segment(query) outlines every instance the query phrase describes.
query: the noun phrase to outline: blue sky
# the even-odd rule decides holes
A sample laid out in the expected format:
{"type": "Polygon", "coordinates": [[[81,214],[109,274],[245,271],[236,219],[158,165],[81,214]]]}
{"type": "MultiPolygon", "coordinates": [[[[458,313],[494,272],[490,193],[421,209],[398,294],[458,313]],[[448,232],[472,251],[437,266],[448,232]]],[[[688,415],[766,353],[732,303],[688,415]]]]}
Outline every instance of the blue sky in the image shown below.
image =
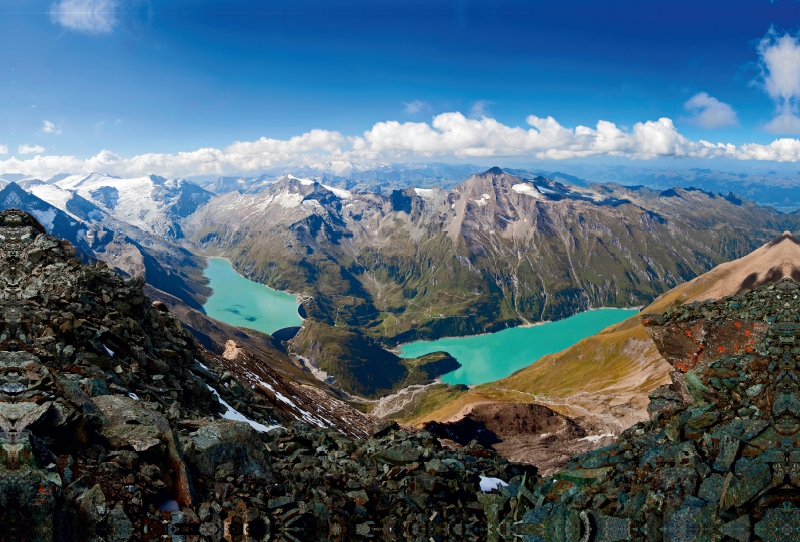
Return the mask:
{"type": "Polygon", "coordinates": [[[280,1],[0,0],[0,146],[0,171],[98,170],[175,174],[251,172],[279,165],[334,162],[366,164],[389,161],[502,161],[581,160],[599,156],[637,160],[676,157],[694,160],[800,160],[798,101],[800,97],[800,2],[793,0],[733,0],[649,2],[622,0],[593,1],[361,0],[338,1],[306,0],[280,1]],[[736,149],[703,147],[701,140],[732,145],[736,149]],[[599,130],[598,121],[613,123],[615,131],[599,130]],[[582,135],[576,126],[585,126],[594,132],[582,135]]]}

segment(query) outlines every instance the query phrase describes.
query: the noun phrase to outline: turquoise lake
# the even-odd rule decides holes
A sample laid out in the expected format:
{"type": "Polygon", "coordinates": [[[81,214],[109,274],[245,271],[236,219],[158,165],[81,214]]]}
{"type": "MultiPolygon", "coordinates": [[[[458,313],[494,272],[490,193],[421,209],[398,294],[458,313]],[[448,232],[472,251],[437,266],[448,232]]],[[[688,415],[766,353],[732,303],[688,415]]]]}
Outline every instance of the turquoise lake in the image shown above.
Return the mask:
{"type": "Polygon", "coordinates": [[[302,320],[298,313],[298,301],[296,296],[271,289],[241,276],[234,271],[229,261],[221,258],[210,258],[208,268],[203,272],[210,281],[209,286],[215,291],[203,307],[209,316],[234,326],[248,328],[270,334],[281,328],[302,325],[302,320]]]}
{"type": "Polygon", "coordinates": [[[446,351],[462,364],[462,368],[442,376],[445,383],[474,385],[494,381],[508,376],[514,372],[531,364],[543,356],[563,350],[611,325],[618,323],[638,313],[636,309],[598,309],[584,312],[566,319],[534,326],[512,328],[490,334],[457,338],[447,338],[434,341],[419,341],[402,346],[400,357],[416,357],[436,351],[446,351]]]}

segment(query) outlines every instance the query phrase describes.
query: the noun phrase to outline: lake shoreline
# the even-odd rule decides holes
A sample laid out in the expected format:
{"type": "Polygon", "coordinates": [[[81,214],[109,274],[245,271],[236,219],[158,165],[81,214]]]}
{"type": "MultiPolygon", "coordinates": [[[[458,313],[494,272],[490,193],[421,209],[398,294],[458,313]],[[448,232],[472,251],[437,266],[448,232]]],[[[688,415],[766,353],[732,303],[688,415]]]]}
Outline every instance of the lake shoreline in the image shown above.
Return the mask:
{"type": "Polygon", "coordinates": [[[228,258],[214,256],[207,258],[208,265],[203,272],[209,283],[212,294],[202,306],[207,315],[233,326],[249,328],[269,335],[281,329],[302,326],[305,320],[300,313],[302,302],[299,296],[275,289],[247,278],[236,271],[228,258]]]}
{"type": "Polygon", "coordinates": [[[563,350],[609,327],[620,323],[638,314],[640,308],[592,308],[562,320],[506,328],[497,332],[459,337],[450,337],[429,341],[416,341],[402,345],[395,353],[404,358],[412,358],[438,351],[447,352],[461,363],[462,367],[442,376],[442,382],[453,385],[460,384],[471,386],[483,384],[504,378],[546,356],[563,350]]]}
{"type": "Polygon", "coordinates": [[[391,348],[383,348],[401,357],[401,352],[403,347],[411,344],[420,343],[427,343],[434,342],[446,339],[464,339],[491,335],[512,329],[521,329],[530,328],[563,321],[578,315],[593,311],[612,310],[635,310],[640,312],[645,307],[644,306],[624,307],[594,307],[581,311],[561,320],[550,320],[523,324],[516,326],[509,327],[496,331],[465,335],[444,336],[434,339],[421,339],[396,345],[391,348]]]}
{"type": "MultiPolygon", "coordinates": [[[[305,319],[300,312],[302,305],[306,300],[313,299],[313,297],[300,293],[295,293],[288,291],[279,290],[272,288],[265,284],[253,280],[239,273],[233,265],[231,260],[229,258],[222,256],[205,256],[206,260],[219,259],[228,262],[232,270],[240,277],[251,282],[263,286],[271,291],[290,295],[295,297],[298,299],[297,310],[298,315],[303,322],[305,319]]],[[[212,293],[206,301],[207,304],[208,302],[214,294],[214,290],[210,286],[210,279],[208,288],[212,290],[212,293]]],[[[209,266],[203,269],[203,274],[208,278],[205,273],[209,266]]],[[[205,303],[203,305],[205,308],[205,303]]]]}

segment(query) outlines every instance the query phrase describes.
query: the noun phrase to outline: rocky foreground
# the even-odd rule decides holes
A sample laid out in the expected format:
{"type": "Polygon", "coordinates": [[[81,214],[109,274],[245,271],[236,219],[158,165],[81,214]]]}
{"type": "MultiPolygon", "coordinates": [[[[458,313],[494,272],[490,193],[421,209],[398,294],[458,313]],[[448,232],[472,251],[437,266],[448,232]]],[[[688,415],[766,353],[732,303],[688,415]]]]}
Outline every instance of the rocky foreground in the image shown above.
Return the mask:
{"type": "Polygon", "coordinates": [[[532,494],[537,506],[525,513],[521,523],[503,525],[501,532],[530,542],[583,540],[608,541],[626,540],[671,541],[787,541],[800,539],[800,298],[800,286],[792,280],[768,283],[743,294],[683,306],[660,315],[643,316],[643,321],[662,354],[673,365],[672,383],[651,393],[650,421],[633,426],[612,445],[577,457],[532,494]]]}
{"type": "Polygon", "coordinates": [[[511,483],[513,490],[527,492],[537,485],[536,468],[500,460],[493,451],[474,444],[455,450],[445,448],[427,432],[408,432],[391,423],[363,433],[355,416],[329,409],[273,372],[265,372],[233,345],[221,358],[204,351],[165,307],[144,297],[140,279],[123,279],[101,263],[82,265],[69,243],[50,237],[30,215],[17,211],[0,212],[0,493],[0,540],[38,541],[217,540],[240,541],[267,540],[485,540],[500,519],[492,504],[496,495],[481,493],[481,477],[497,477],[511,483]],[[311,427],[323,420],[330,428],[311,427]]]}

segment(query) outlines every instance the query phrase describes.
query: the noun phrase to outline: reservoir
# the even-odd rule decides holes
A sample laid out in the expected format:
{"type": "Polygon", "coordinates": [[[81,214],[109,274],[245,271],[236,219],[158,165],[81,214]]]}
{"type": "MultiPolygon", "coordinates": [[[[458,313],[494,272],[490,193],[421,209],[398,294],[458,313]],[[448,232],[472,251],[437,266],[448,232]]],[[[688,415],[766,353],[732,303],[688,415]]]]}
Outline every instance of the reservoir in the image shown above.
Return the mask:
{"type": "Polygon", "coordinates": [[[525,327],[518,327],[483,335],[414,342],[402,346],[400,357],[416,357],[436,351],[446,351],[462,364],[461,368],[443,376],[442,381],[452,384],[476,385],[501,379],[529,365],[541,357],[563,350],[611,325],[618,323],[638,313],[636,309],[614,309],[608,308],[587,311],[563,320],[525,327]]]}
{"type": "Polygon", "coordinates": [[[205,312],[211,317],[237,327],[244,327],[270,334],[279,329],[303,324],[298,312],[298,301],[296,296],[287,293],[274,290],[245,278],[235,272],[228,260],[221,258],[210,258],[208,268],[203,272],[210,281],[209,286],[213,289],[213,293],[204,306],[205,312]]]}

